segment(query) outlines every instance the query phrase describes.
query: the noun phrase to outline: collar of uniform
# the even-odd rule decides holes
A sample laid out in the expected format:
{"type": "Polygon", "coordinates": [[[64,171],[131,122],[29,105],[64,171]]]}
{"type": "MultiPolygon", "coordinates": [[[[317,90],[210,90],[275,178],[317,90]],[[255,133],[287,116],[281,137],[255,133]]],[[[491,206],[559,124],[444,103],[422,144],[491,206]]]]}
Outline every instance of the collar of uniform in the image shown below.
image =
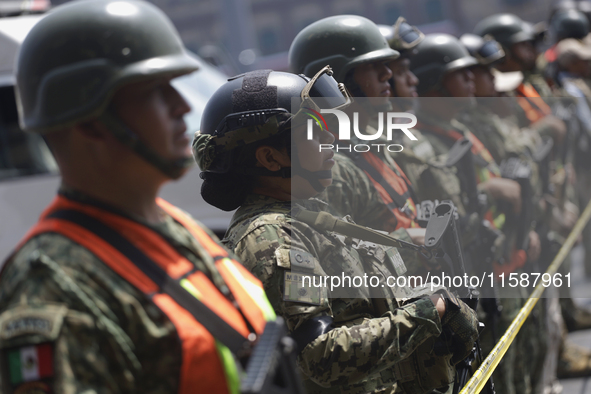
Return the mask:
{"type": "Polygon", "coordinates": [[[167,221],[172,218],[162,210],[161,211],[163,221],[155,225],[150,224],[140,217],[132,214],[121,209],[90,196],[83,192],[66,185],[62,184],[58,190],[58,194],[70,200],[81,203],[93,206],[132,220],[146,226],[157,230],[162,225],[166,227],[167,225],[167,221]]]}
{"type": "Polygon", "coordinates": [[[320,199],[314,197],[306,199],[300,199],[288,201],[282,201],[275,198],[253,193],[247,196],[243,203],[234,216],[237,220],[239,216],[243,218],[251,213],[272,212],[283,212],[288,215],[292,208],[299,207],[316,212],[328,210],[328,204],[320,199]]]}

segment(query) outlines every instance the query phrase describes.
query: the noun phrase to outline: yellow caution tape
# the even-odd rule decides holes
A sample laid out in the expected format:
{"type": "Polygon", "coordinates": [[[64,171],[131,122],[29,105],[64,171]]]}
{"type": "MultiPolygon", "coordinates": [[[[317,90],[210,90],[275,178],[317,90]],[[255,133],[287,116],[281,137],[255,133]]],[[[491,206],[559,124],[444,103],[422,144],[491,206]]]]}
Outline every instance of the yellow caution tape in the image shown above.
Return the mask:
{"type": "MultiPolygon", "coordinates": [[[[483,388],[504,355],[545,289],[541,281],[536,287],[507,330],[471,378],[461,390],[459,394],[472,394],[479,393],[483,388]]],[[[575,241],[582,231],[591,216],[591,201],[590,201],[565,242],[548,268],[546,272],[551,275],[555,274],[562,263],[567,256],[575,241]]]]}

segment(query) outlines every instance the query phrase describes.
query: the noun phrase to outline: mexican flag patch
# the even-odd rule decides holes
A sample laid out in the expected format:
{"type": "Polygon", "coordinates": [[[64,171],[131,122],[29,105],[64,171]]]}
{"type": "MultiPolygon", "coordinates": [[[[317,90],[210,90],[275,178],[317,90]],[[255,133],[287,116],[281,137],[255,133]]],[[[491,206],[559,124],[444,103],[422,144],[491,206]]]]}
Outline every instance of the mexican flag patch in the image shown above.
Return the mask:
{"type": "Polygon", "coordinates": [[[47,343],[34,346],[30,346],[7,351],[10,380],[12,385],[17,385],[21,383],[44,379],[53,376],[53,350],[52,345],[47,343]]]}

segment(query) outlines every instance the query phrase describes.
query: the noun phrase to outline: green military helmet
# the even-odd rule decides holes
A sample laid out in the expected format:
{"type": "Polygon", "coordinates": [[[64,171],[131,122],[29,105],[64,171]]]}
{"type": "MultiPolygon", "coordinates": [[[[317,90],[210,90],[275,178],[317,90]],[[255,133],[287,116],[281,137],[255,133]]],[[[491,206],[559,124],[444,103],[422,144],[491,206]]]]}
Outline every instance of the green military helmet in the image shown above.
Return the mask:
{"type": "Polygon", "coordinates": [[[568,9],[556,13],[552,18],[550,22],[550,28],[555,38],[555,42],[568,38],[581,39],[588,35],[590,26],[586,16],[581,12],[575,9],[568,9]]]}
{"type": "Polygon", "coordinates": [[[419,84],[417,87],[417,92],[420,96],[432,89],[441,89],[441,84],[444,76],[451,72],[478,64],[477,60],[469,54],[467,50],[457,38],[447,34],[430,34],[425,36],[425,39],[416,47],[414,55],[410,58],[411,62],[411,71],[416,75],[419,80],[419,84]]]}
{"type": "Polygon", "coordinates": [[[398,51],[402,55],[408,51],[410,51],[418,45],[424,38],[424,34],[416,27],[409,24],[404,17],[400,16],[397,20],[395,24],[391,26],[385,25],[377,25],[381,33],[387,41],[392,49],[398,51]]]}
{"type": "Polygon", "coordinates": [[[292,72],[309,76],[313,75],[325,66],[330,65],[334,72],[334,77],[338,82],[343,82],[348,71],[361,64],[378,61],[386,61],[396,59],[400,54],[390,47],[377,26],[367,18],[353,15],[341,15],[325,18],[313,23],[298,33],[291,45],[289,52],[289,67],[292,72]]]}
{"type": "Polygon", "coordinates": [[[488,17],[479,22],[474,29],[474,33],[480,36],[490,35],[506,49],[508,49],[514,44],[527,41],[533,41],[536,37],[535,31],[529,27],[522,19],[512,14],[497,14],[488,17]]]}
{"type": "Polygon", "coordinates": [[[134,82],[159,76],[176,76],[189,73],[198,69],[198,62],[187,54],[175,28],[162,11],[145,1],[127,0],[89,0],[73,2],[57,7],[34,26],[22,44],[17,61],[17,100],[21,125],[25,131],[44,133],[96,117],[105,111],[115,91],[122,86],[134,82]]]}

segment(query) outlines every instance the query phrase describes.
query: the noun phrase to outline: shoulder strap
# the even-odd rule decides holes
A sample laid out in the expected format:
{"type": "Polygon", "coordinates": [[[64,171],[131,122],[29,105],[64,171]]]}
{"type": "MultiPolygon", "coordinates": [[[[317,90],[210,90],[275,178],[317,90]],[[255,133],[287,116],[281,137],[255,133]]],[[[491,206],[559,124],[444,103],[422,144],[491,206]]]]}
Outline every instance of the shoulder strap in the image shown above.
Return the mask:
{"type": "Polygon", "coordinates": [[[235,354],[239,356],[248,348],[250,342],[189,292],[183,288],[179,281],[174,280],[142,251],[113,229],[94,218],[80,211],[71,209],[53,211],[48,217],[69,221],[87,229],[111,245],[124,255],[127,259],[135,265],[159,287],[162,292],[167,294],[178,304],[186,310],[217,339],[227,347],[235,354]]]}
{"type": "MultiPolygon", "coordinates": [[[[397,192],[377,169],[368,162],[364,155],[355,155],[353,159],[355,163],[359,168],[365,172],[385,189],[385,190],[392,199],[395,204],[397,208],[402,209],[406,206],[407,200],[404,196],[397,192]]],[[[395,175],[395,176],[402,179],[410,193],[411,186],[402,177],[397,174],[392,170],[391,170],[395,175]]]]}

